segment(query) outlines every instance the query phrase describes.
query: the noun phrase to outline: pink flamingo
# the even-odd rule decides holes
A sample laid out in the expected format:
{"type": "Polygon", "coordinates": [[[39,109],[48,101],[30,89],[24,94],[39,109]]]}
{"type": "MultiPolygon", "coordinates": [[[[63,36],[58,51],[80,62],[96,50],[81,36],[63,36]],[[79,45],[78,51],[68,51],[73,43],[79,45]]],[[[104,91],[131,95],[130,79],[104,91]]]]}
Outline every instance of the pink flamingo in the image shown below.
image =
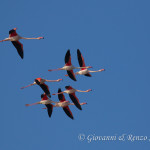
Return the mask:
{"type": "Polygon", "coordinates": [[[35,82],[27,86],[20,88],[23,89],[30,86],[35,85],[36,85],[36,84],[40,86],[45,93],[50,97],[51,97],[50,92],[48,86],[44,83],[47,82],[58,82],[62,80],[63,79],[53,80],[48,80],[40,78],[37,78],[33,81],[35,82]]]}
{"type": "Polygon", "coordinates": [[[34,103],[30,104],[26,104],[26,106],[31,106],[39,104],[44,104],[47,108],[49,117],[51,117],[53,109],[53,107],[52,103],[57,103],[51,100],[47,97],[46,93],[45,93],[41,95],[41,101],[34,103]]]}
{"type": "Polygon", "coordinates": [[[16,29],[18,28],[15,28],[9,31],[9,37],[4,39],[5,40],[1,40],[0,42],[7,41],[11,41],[14,46],[17,50],[18,53],[23,60],[24,55],[23,50],[23,44],[18,41],[21,39],[28,39],[26,40],[32,39],[36,39],[41,40],[39,39],[44,39],[44,37],[32,38],[27,38],[19,36],[16,32],[16,29]]]}

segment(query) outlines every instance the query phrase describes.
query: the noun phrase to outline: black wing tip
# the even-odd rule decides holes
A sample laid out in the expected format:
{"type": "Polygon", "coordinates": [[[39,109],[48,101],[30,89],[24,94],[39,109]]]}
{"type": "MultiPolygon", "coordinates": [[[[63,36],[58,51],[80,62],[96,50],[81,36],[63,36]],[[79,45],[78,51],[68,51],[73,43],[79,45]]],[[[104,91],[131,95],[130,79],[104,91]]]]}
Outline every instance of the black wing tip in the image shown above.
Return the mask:
{"type": "Polygon", "coordinates": [[[74,120],[74,117],[73,116],[69,118],[73,119],[71,120],[74,120]]]}
{"type": "Polygon", "coordinates": [[[68,63],[69,59],[71,55],[70,54],[70,50],[68,49],[65,56],[65,63],[68,63]]]}
{"type": "Polygon", "coordinates": [[[45,105],[47,108],[47,110],[49,118],[51,118],[53,110],[53,105],[51,104],[47,104],[45,105]]]}
{"type": "Polygon", "coordinates": [[[80,50],[78,49],[77,48],[77,53],[81,54],[80,50]]]}
{"type": "Polygon", "coordinates": [[[88,73],[87,74],[83,74],[85,75],[83,76],[92,77],[92,75],[88,73]]]}
{"type": "Polygon", "coordinates": [[[82,111],[82,107],[78,107],[80,111],[81,109],[82,111]]]}
{"type": "Polygon", "coordinates": [[[51,98],[51,95],[49,94],[46,95],[50,98],[51,98]]]}
{"type": "Polygon", "coordinates": [[[71,77],[72,80],[77,81],[74,77],[73,80],[71,77]]]}
{"type": "Polygon", "coordinates": [[[23,60],[24,56],[23,47],[19,44],[21,43],[17,43],[17,41],[11,41],[15,48],[16,48],[19,55],[23,60]]]}
{"type": "Polygon", "coordinates": [[[76,107],[80,110],[82,110],[82,108],[80,104],[72,94],[69,94],[69,96],[72,101],[76,107]]]}
{"type": "Polygon", "coordinates": [[[51,118],[51,115],[48,114],[49,118],[51,118]]]}
{"type": "Polygon", "coordinates": [[[75,106],[80,110],[82,110],[82,108],[80,104],[79,103],[75,106]]]}
{"type": "Polygon", "coordinates": [[[58,93],[62,92],[60,87],[58,90],[58,93]]]}
{"type": "Polygon", "coordinates": [[[85,75],[85,76],[89,77],[93,77],[91,76],[89,76],[85,75]]]}
{"type": "Polygon", "coordinates": [[[69,76],[72,80],[77,81],[75,77],[74,75],[73,77],[74,72],[73,74],[69,71],[67,71],[68,76],[69,76]]]}
{"type": "Polygon", "coordinates": [[[68,49],[66,53],[66,57],[68,54],[70,57],[70,49],[68,49]]]}

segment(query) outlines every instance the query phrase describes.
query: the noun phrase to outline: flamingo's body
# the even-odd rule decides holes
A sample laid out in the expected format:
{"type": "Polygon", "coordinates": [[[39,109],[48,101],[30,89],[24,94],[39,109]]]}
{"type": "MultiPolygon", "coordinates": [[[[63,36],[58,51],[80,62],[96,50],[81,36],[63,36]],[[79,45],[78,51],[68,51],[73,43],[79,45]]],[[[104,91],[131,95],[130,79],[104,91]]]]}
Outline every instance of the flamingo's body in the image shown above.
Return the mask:
{"type": "Polygon", "coordinates": [[[88,92],[92,90],[90,89],[85,91],[77,90],[73,88],[70,86],[66,86],[66,88],[65,86],[66,90],[62,92],[59,92],[55,94],[51,94],[54,95],[59,95],[65,93],[69,94],[69,96],[75,105],[78,109],[82,110],[81,106],[79,102],[79,99],[76,97],[75,92],[88,92]]]}
{"type": "Polygon", "coordinates": [[[101,69],[96,71],[92,71],[87,69],[85,64],[84,59],[79,49],[78,48],[77,53],[78,60],[80,67],[82,67],[84,68],[80,68],[82,69],[74,74],[84,75],[90,77],[91,77],[91,74],[89,73],[98,72],[104,71],[104,69],[101,69]]]}
{"type": "Polygon", "coordinates": [[[21,39],[36,39],[40,40],[41,39],[45,39],[43,37],[33,38],[27,38],[19,36],[16,32],[16,28],[15,28],[9,31],[9,37],[4,39],[5,40],[1,40],[0,42],[7,41],[11,41],[14,46],[17,50],[18,53],[23,60],[24,55],[23,48],[23,44],[18,41],[21,39]]]}
{"type": "MultiPolygon", "coordinates": [[[[47,107],[42,109],[47,109],[49,117],[51,117],[53,109],[53,107],[62,107],[66,114],[72,119],[74,119],[72,113],[69,108],[68,106],[70,105],[74,105],[75,104],[68,102],[70,101],[66,101],[64,96],[63,94],[59,94],[58,97],[60,102],[55,102],[49,99],[46,95],[47,94],[42,94],[41,96],[41,100],[42,101],[31,104],[26,104],[26,106],[31,106],[39,104],[43,104],[47,107]],[[55,103],[53,106],[52,103],[55,103]]],[[[88,103],[82,103],[79,105],[83,105],[88,103]]],[[[61,92],[61,89],[59,89],[58,92],[61,92]]]]}
{"type": "MultiPolygon", "coordinates": [[[[83,67],[74,67],[71,62],[71,59],[70,50],[68,50],[65,56],[65,66],[61,68],[50,70],[47,71],[51,71],[62,70],[66,70],[68,75],[72,80],[76,81],[75,75],[73,71],[73,69],[80,69],[83,67]]],[[[87,66],[89,67],[84,67],[87,68],[91,68],[91,66],[87,66]]]]}
{"type": "Polygon", "coordinates": [[[47,95],[50,97],[51,97],[50,93],[49,88],[45,83],[46,82],[58,82],[62,80],[63,79],[53,80],[48,80],[40,78],[37,78],[33,81],[35,82],[25,87],[20,88],[23,89],[30,86],[38,84],[36,85],[39,85],[46,94],[47,95]]]}

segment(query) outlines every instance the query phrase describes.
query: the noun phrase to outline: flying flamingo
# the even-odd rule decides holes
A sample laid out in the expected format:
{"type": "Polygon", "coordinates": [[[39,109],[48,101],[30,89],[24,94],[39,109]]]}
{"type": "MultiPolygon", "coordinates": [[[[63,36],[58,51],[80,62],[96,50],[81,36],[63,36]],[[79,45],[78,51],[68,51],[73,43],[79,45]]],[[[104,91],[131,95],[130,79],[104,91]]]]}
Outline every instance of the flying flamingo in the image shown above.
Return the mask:
{"type": "Polygon", "coordinates": [[[33,81],[35,82],[27,86],[20,88],[23,89],[25,88],[36,84],[40,86],[45,93],[50,97],[51,97],[50,92],[48,86],[44,83],[47,82],[58,82],[62,80],[63,79],[53,80],[48,80],[40,78],[37,78],[33,81]]]}
{"type": "Polygon", "coordinates": [[[65,63],[64,67],[56,69],[48,70],[49,71],[63,70],[67,70],[68,77],[69,76],[72,80],[76,81],[75,75],[74,74],[73,69],[89,68],[93,68],[91,66],[85,67],[74,67],[71,62],[71,59],[70,50],[68,50],[65,56],[65,63]]]}
{"type": "Polygon", "coordinates": [[[65,93],[69,94],[69,96],[75,105],[78,109],[82,110],[81,105],[80,107],[79,99],[76,97],[75,92],[89,92],[92,90],[90,89],[85,91],[77,90],[73,88],[70,86],[65,86],[66,90],[62,92],[59,92],[51,95],[57,95],[65,93]]]}
{"type": "MultiPolygon", "coordinates": [[[[106,69],[102,69],[95,71],[88,70],[86,66],[85,65],[84,59],[79,49],[77,51],[78,60],[80,67],[82,67],[80,71],[76,72],[75,75],[77,74],[81,75],[85,75],[86,76],[91,77],[91,74],[89,73],[99,72],[103,71],[106,69]]],[[[69,75],[64,75],[67,76],[69,75]]]]}
{"type": "Polygon", "coordinates": [[[1,40],[0,42],[7,41],[11,41],[13,45],[14,45],[17,50],[18,53],[23,60],[24,55],[23,50],[23,44],[18,41],[21,39],[28,39],[26,40],[31,39],[36,39],[41,40],[39,39],[44,39],[44,37],[32,38],[27,38],[19,36],[16,32],[16,29],[18,28],[15,28],[9,31],[9,37],[4,39],[5,40],[1,40]]]}
{"type": "Polygon", "coordinates": [[[41,95],[41,101],[39,102],[34,103],[30,104],[26,104],[26,106],[31,106],[39,104],[44,104],[46,107],[47,108],[49,117],[51,117],[53,109],[53,107],[52,103],[57,103],[49,99],[45,93],[41,95]]]}

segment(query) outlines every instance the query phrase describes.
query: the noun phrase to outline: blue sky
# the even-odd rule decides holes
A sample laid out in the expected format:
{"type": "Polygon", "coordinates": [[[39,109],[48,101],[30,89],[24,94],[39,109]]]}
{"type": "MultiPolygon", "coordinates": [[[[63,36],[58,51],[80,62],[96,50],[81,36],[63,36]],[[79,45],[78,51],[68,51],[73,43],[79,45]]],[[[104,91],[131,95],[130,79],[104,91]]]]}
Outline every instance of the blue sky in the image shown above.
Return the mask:
{"type": "MultiPolygon", "coordinates": [[[[84,141],[79,141],[78,135],[83,133],[87,139],[87,135],[103,136],[110,135],[120,135],[124,134],[128,135],[147,136],[150,138],[150,121],[149,117],[150,111],[149,107],[150,103],[149,87],[150,79],[149,61],[150,51],[149,37],[150,33],[149,7],[150,3],[148,0],[140,1],[142,0],[78,0],[74,1],[66,0],[23,1],[15,0],[12,1],[6,0],[1,2],[0,10],[1,18],[1,22],[0,39],[6,38],[10,29],[17,27],[18,34],[25,37],[33,37],[44,36],[45,40],[20,40],[24,45],[24,51],[25,55],[24,60],[21,60],[11,42],[6,42],[0,43],[1,93],[1,104],[0,112],[1,116],[0,135],[0,149],[7,150],[12,149],[31,150],[56,149],[54,150],[65,149],[84,149],[88,150],[95,149],[120,149],[125,150],[129,148],[139,150],[141,149],[148,150],[150,146],[150,141],[136,141],[132,142],[126,139],[126,141],[93,141],[89,144],[86,138],[84,141]],[[51,93],[56,93],[59,87],[63,90],[66,85],[70,85],[77,89],[84,90],[91,89],[94,91],[87,93],[76,93],[80,101],[89,103],[83,106],[82,112],[73,106],[69,106],[76,120],[72,120],[67,117],[61,108],[54,108],[52,118],[49,118],[42,105],[25,108],[25,104],[39,101],[42,91],[38,86],[30,87],[20,91],[20,87],[30,84],[36,77],[40,77],[52,80],[63,78],[63,82],[55,83],[48,83],[51,93]],[[78,66],[76,51],[79,47],[87,65],[93,66],[94,71],[105,67],[106,72],[93,73],[91,78],[83,76],[77,76],[77,83],[64,76],[66,71],[54,72],[48,72],[47,70],[64,66],[64,57],[67,49],[71,49],[72,61],[73,65],[78,66]]],[[[57,96],[52,96],[52,100],[58,101],[57,96]]],[[[68,95],[65,95],[66,99],[70,100],[68,95]]]]}

